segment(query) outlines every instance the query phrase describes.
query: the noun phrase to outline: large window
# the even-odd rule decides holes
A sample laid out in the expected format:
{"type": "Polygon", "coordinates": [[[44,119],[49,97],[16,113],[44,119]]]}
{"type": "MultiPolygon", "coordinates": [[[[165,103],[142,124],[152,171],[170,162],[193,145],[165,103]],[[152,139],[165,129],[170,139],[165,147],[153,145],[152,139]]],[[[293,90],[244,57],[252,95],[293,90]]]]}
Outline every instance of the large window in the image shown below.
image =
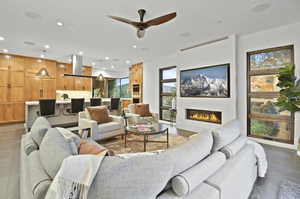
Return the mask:
{"type": "Polygon", "coordinates": [[[108,97],[111,98],[129,98],[131,97],[131,93],[129,89],[129,80],[126,76],[126,78],[122,78],[118,79],[108,80],[108,97]]]}
{"type": "Polygon", "coordinates": [[[173,67],[169,67],[160,69],[160,118],[162,120],[169,121],[173,121],[177,118],[175,118],[175,114],[170,111],[172,107],[172,102],[173,98],[176,98],[176,66],[171,66],[173,67]]]}
{"type": "Polygon", "coordinates": [[[254,137],[289,143],[293,143],[294,135],[294,115],[287,111],[281,111],[276,105],[277,99],[279,95],[280,88],[277,87],[278,79],[278,69],[294,62],[294,58],[293,53],[294,53],[293,46],[283,46],[285,47],[274,48],[247,53],[248,86],[248,112],[247,120],[248,126],[248,135],[254,137]]]}

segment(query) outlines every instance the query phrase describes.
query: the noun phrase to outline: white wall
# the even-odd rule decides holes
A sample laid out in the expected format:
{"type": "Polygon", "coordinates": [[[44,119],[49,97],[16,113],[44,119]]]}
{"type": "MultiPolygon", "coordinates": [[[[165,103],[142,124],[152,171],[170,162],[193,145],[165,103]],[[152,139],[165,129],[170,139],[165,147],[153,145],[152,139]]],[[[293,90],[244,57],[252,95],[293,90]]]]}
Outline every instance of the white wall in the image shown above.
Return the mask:
{"type": "Polygon", "coordinates": [[[183,129],[199,132],[205,129],[220,126],[218,125],[209,123],[190,120],[186,120],[185,115],[185,109],[189,108],[222,111],[223,115],[223,124],[230,120],[234,119],[236,116],[236,40],[235,36],[229,36],[231,37],[227,40],[219,42],[209,45],[192,49],[184,52],[179,52],[171,56],[158,60],[154,63],[144,63],[144,102],[149,103],[152,108],[152,111],[158,112],[159,108],[159,68],[170,66],[177,66],[177,112],[177,127],[183,129]],[[213,65],[224,64],[226,63],[230,63],[231,89],[231,98],[185,98],[179,97],[180,95],[179,90],[180,70],[203,67],[213,65]]]}
{"type": "Polygon", "coordinates": [[[116,71],[100,70],[93,70],[93,76],[99,76],[97,75],[101,74],[105,77],[115,78],[119,78],[128,77],[128,71],[124,72],[126,71],[116,71]]]}
{"type": "MultiPolygon", "coordinates": [[[[293,44],[294,48],[296,70],[296,74],[299,78],[300,76],[300,23],[296,23],[298,24],[289,25],[282,27],[277,28],[255,33],[239,37],[237,41],[238,47],[237,53],[238,61],[238,116],[242,121],[244,135],[246,132],[247,102],[246,96],[247,88],[246,84],[247,84],[246,72],[247,68],[246,59],[247,59],[246,54],[249,51],[251,51],[269,48],[283,46],[293,44]]],[[[295,129],[295,143],[297,143],[297,139],[300,134],[300,117],[299,113],[296,114],[295,129]]],[[[277,142],[273,142],[259,139],[261,140],[258,141],[279,146],[291,148],[296,148],[296,144],[291,146],[292,145],[282,144],[277,142]]]]}

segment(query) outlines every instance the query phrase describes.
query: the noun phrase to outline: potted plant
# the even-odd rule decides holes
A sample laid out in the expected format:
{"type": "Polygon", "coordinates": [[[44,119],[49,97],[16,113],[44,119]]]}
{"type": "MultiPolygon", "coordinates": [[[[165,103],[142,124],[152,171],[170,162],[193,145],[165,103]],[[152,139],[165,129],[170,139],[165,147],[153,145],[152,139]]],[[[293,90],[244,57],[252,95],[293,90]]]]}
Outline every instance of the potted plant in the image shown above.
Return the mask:
{"type": "MultiPolygon", "coordinates": [[[[279,83],[276,85],[281,88],[277,103],[275,104],[280,108],[280,112],[285,110],[289,111],[293,113],[300,111],[300,79],[298,79],[295,75],[295,66],[291,65],[286,65],[288,66],[279,69],[279,75],[278,77],[279,83]]],[[[298,145],[298,155],[300,155],[300,140],[299,138],[298,145]]]]}

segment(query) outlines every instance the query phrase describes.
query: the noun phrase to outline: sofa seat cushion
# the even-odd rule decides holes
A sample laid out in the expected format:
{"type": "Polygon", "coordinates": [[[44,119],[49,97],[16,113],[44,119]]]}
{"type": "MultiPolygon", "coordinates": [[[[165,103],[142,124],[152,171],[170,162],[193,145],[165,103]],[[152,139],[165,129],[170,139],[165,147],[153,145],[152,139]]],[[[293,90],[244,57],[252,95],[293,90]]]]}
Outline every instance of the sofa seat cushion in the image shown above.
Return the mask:
{"type": "Polygon", "coordinates": [[[30,134],[32,138],[36,143],[39,147],[41,143],[43,139],[43,138],[47,132],[51,127],[51,125],[46,118],[42,117],[38,117],[34,122],[31,128],[30,132],[31,132],[30,134]]]}
{"type": "Polygon", "coordinates": [[[162,193],[157,199],[220,199],[220,195],[219,190],[205,183],[202,183],[194,189],[190,194],[183,196],[179,196],[175,194],[172,190],[168,190],[168,191],[162,193]]]}
{"type": "Polygon", "coordinates": [[[253,186],[257,176],[257,165],[256,167],[257,162],[253,146],[246,144],[241,151],[232,158],[226,161],[225,165],[220,169],[212,176],[208,178],[205,182],[216,188],[220,190],[221,194],[221,199],[234,198],[248,198],[253,186]]]}
{"type": "Polygon", "coordinates": [[[189,194],[195,189],[203,182],[209,177],[212,175],[225,164],[226,160],[226,158],[224,154],[220,152],[215,152],[217,153],[212,154],[202,161],[189,169],[176,176],[171,180],[172,184],[172,188],[175,193],[179,196],[183,196],[189,194]]]}
{"type": "Polygon", "coordinates": [[[74,151],[74,145],[76,145],[77,144],[73,142],[73,139],[66,139],[57,128],[51,128],[45,136],[40,146],[40,156],[41,162],[44,168],[50,177],[53,179],[57,173],[61,166],[63,160],[68,157],[72,155],[77,155],[74,151]]]}
{"type": "Polygon", "coordinates": [[[144,198],[146,199],[155,198],[163,190],[171,176],[174,164],[165,158],[162,152],[161,154],[145,155],[146,156],[140,155],[128,158],[123,158],[116,156],[106,156],[101,164],[97,174],[89,191],[88,199],[102,198],[109,199],[140,199],[144,198]]]}
{"type": "Polygon", "coordinates": [[[118,130],[118,129],[122,128],[121,124],[116,122],[109,122],[107,123],[99,124],[98,127],[99,132],[102,133],[108,133],[112,131],[118,130]]]}
{"type": "Polygon", "coordinates": [[[215,152],[219,150],[225,146],[232,142],[239,137],[241,133],[240,130],[240,125],[238,120],[234,120],[227,123],[221,127],[217,129],[212,130],[213,138],[214,138],[214,142],[213,146],[212,151],[215,152]]]}

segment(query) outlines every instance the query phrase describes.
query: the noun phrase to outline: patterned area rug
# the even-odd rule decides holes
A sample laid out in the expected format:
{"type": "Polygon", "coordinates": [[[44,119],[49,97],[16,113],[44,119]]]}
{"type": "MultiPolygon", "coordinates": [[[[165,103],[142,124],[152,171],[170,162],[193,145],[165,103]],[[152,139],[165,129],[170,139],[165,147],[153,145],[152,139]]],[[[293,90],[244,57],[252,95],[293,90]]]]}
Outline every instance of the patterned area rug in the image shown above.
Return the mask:
{"type": "Polygon", "coordinates": [[[280,186],[279,191],[278,199],[300,199],[300,184],[297,184],[293,182],[286,180],[287,181],[283,181],[280,186]]]}
{"type": "MultiPolygon", "coordinates": [[[[144,152],[144,149],[143,136],[141,136],[130,134],[132,135],[128,135],[127,140],[127,146],[125,149],[124,140],[120,136],[113,138],[101,141],[99,143],[107,148],[112,150],[117,154],[131,153],[144,152]]],[[[169,136],[169,148],[172,148],[184,143],[188,141],[192,137],[187,137],[171,134],[169,136]]],[[[146,148],[147,152],[152,151],[160,150],[164,150],[167,149],[167,143],[153,143],[149,142],[148,144],[147,142],[146,148]]],[[[166,141],[166,135],[152,135],[154,136],[149,136],[149,140],[162,141],[166,141]]]]}

